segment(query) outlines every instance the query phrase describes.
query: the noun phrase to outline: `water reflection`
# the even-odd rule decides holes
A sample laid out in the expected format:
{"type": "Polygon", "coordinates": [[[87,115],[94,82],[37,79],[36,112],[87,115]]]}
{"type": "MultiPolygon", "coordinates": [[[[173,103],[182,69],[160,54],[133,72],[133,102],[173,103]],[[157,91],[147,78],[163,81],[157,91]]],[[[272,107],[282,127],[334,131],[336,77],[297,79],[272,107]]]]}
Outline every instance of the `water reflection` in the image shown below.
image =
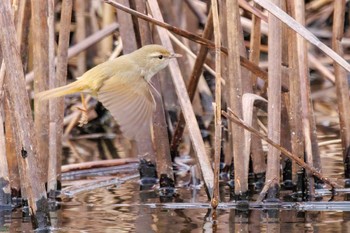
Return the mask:
{"type": "MultiPolygon", "coordinates": [[[[178,232],[283,232],[348,232],[350,223],[350,211],[344,211],[350,209],[350,204],[338,201],[348,200],[347,196],[337,196],[337,203],[328,202],[324,197],[324,202],[292,203],[283,203],[278,207],[271,205],[269,209],[260,205],[251,205],[250,209],[239,208],[229,201],[229,193],[228,186],[221,185],[221,198],[224,202],[214,214],[209,207],[208,202],[204,189],[178,188],[178,196],[166,199],[160,199],[157,190],[153,187],[141,188],[136,178],[117,187],[109,188],[102,188],[84,193],[78,194],[72,199],[59,203],[59,209],[51,212],[52,232],[163,232],[167,233],[178,232]],[[329,207],[338,209],[330,211],[329,207]]],[[[0,232],[33,232],[29,216],[18,209],[11,212],[0,209],[0,232]]],[[[333,175],[333,179],[341,176],[343,172],[340,153],[332,154],[325,149],[328,154],[323,154],[322,159],[324,173],[333,175]]]]}
{"type": "MultiPolygon", "coordinates": [[[[182,199],[175,199],[169,205],[161,202],[153,190],[147,190],[139,191],[139,185],[135,179],[117,188],[103,189],[79,195],[70,201],[62,203],[56,218],[58,229],[54,232],[164,232],[168,233],[177,232],[296,232],[347,232],[350,218],[349,212],[321,211],[299,211],[292,209],[235,209],[223,207],[217,210],[215,219],[211,210],[197,203],[207,203],[206,196],[202,188],[193,198],[192,190],[186,189],[178,190],[182,199]],[[180,200],[194,200],[193,205],[198,205],[197,209],[185,202],[181,203],[180,200]]],[[[30,224],[23,225],[22,218],[14,217],[19,213],[13,212],[11,226],[22,230],[30,224]]],[[[5,227],[10,226],[5,221],[5,227]]]]}

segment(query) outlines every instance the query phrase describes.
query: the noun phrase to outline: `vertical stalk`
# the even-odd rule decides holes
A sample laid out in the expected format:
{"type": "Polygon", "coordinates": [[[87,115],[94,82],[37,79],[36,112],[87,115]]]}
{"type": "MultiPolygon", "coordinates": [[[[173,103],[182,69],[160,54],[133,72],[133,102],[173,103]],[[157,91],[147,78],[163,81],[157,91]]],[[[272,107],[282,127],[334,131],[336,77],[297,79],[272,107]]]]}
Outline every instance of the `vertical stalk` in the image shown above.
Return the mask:
{"type": "Polygon", "coordinates": [[[16,130],[18,133],[19,139],[17,143],[19,143],[21,148],[21,154],[18,155],[18,161],[24,180],[21,180],[24,184],[28,197],[30,213],[32,216],[34,227],[47,227],[49,224],[48,205],[46,197],[46,193],[44,183],[40,181],[38,173],[38,165],[36,160],[37,152],[37,145],[34,128],[29,101],[25,86],[25,82],[22,64],[16,37],[15,26],[11,16],[10,0],[4,0],[0,6],[0,37],[0,44],[6,66],[5,89],[10,104],[9,105],[13,111],[14,115],[16,130]]]}
{"type": "MultiPolygon", "coordinates": [[[[1,84],[0,87],[0,120],[0,205],[10,205],[11,203],[11,191],[10,184],[9,169],[6,154],[6,144],[5,140],[4,123],[4,118],[2,113],[3,111],[2,110],[4,106],[5,101],[3,101],[4,99],[4,92],[1,84]]],[[[4,61],[1,65],[0,75],[0,79],[4,80],[3,79],[5,76],[5,66],[4,61]]]]}
{"type": "MultiPolygon", "coordinates": [[[[85,13],[86,5],[87,1],[83,0],[75,0],[74,9],[75,7],[76,27],[76,43],[78,43],[86,38],[86,24],[85,13]]],[[[77,56],[77,76],[79,76],[83,74],[86,70],[86,53],[87,52],[83,51],[77,56]]]]}
{"type": "Polygon", "coordinates": [[[220,166],[221,144],[221,85],[221,52],[220,48],[221,44],[221,38],[220,25],[218,11],[218,7],[217,0],[212,0],[212,9],[214,34],[215,44],[215,68],[216,72],[215,81],[215,111],[214,115],[215,125],[214,163],[214,184],[213,197],[211,201],[212,208],[216,208],[219,202],[219,178],[220,166]]]}
{"type": "MultiPolygon", "coordinates": [[[[131,15],[123,11],[119,10],[117,10],[117,16],[120,27],[119,28],[123,44],[123,51],[125,54],[130,53],[136,50],[138,47],[136,39],[133,21],[131,15]]],[[[118,0],[119,3],[122,4],[127,7],[130,7],[129,0],[118,0]]]]}
{"type": "MultiPolygon", "coordinates": [[[[22,181],[25,180],[25,177],[21,176],[16,156],[20,153],[20,146],[17,142],[19,137],[18,135],[18,131],[14,130],[15,121],[12,116],[14,115],[9,105],[9,100],[4,101],[5,123],[6,150],[9,168],[10,178],[12,197],[17,197],[21,196],[25,200],[27,197],[26,192],[22,181]]],[[[27,70],[28,56],[28,46],[30,23],[30,18],[31,12],[30,1],[26,0],[21,0],[23,1],[19,1],[17,8],[13,8],[14,12],[16,29],[19,48],[22,61],[23,67],[25,71],[27,70]]],[[[9,97],[5,96],[6,100],[9,97]]]]}
{"type": "MultiPolygon", "coordinates": [[[[231,26],[227,26],[228,48],[228,74],[229,102],[231,108],[239,118],[242,118],[242,99],[243,89],[242,76],[240,62],[240,44],[239,40],[240,38],[239,31],[240,29],[239,24],[239,6],[237,0],[227,0],[226,3],[227,24],[231,26]]],[[[247,159],[245,157],[250,155],[244,155],[245,142],[243,137],[244,133],[243,129],[230,121],[231,127],[233,153],[234,167],[235,193],[238,199],[239,198],[243,197],[248,190],[248,168],[249,164],[247,159]]]]}
{"type": "MultiPolygon", "coordinates": [[[[261,19],[253,14],[252,21],[252,27],[251,32],[250,47],[249,60],[254,63],[258,65],[260,58],[261,32],[261,19]]],[[[266,172],[266,166],[264,152],[263,152],[261,139],[260,139],[254,135],[251,135],[251,154],[253,166],[253,172],[256,174],[261,174],[266,172]]],[[[251,72],[250,73],[253,93],[256,91],[257,80],[257,76],[251,72]]],[[[253,120],[252,124],[253,128],[258,128],[257,109],[253,109],[253,120]]],[[[259,9],[261,8],[254,2],[254,6],[259,9]]]]}
{"type": "MultiPolygon", "coordinates": [[[[300,82],[300,93],[302,93],[301,100],[303,133],[304,137],[305,157],[306,162],[307,161],[308,165],[313,166],[320,171],[321,169],[320,157],[318,149],[317,139],[316,134],[316,127],[312,105],[310,95],[309,70],[308,65],[307,52],[308,52],[306,40],[298,34],[296,44],[297,42],[297,51],[298,63],[300,82]]],[[[295,20],[304,25],[305,23],[305,4],[303,0],[294,0],[295,6],[295,20]]],[[[309,183],[308,188],[310,193],[314,192],[313,178],[310,173],[308,173],[309,183]]]]}
{"type": "MultiPolygon", "coordinates": [[[[268,52],[268,92],[268,137],[275,142],[279,144],[280,142],[281,108],[281,76],[282,72],[281,68],[282,54],[282,25],[281,21],[270,13],[268,15],[269,28],[268,35],[268,45],[269,43],[268,52]]],[[[268,191],[267,198],[272,199],[277,198],[279,193],[280,171],[280,151],[268,144],[268,155],[267,162],[268,166],[266,176],[266,181],[272,180],[272,183],[268,191]]],[[[271,0],[276,6],[281,7],[281,0],[271,0]]]]}
{"type": "MultiPolygon", "coordinates": [[[[103,4],[103,11],[102,20],[103,28],[111,24],[111,23],[115,22],[116,18],[115,17],[115,10],[111,5],[107,4],[103,4]]],[[[103,57],[104,56],[111,54],[113,46],[113,36],[111,35],[105,38],[100,42],[101,46],[101,50],[100,53],[103,57]]]]}
{"type": "MultiPolygon", "coordinates": [[[[4,101],[5,115],[5,120],[6,154],[8,163],[10,178],[10,182],[12,193],[12,197],[17,197],[21,196],[24,200],[27,198],[24,186],[22,181],[26,179],[20,174],[19,165],[17,161],[17,155],[20,154],[20,145],[16,142],[18,142],[18,132],[14,130],[15,118],[14,120],[12,116],[14,115],[10,106],[9,107],[9,102],[7,99],[4,101]]],[[[5,98],[9,98],[6,95],[5,98]]]]}
{"type": "MultiPolygon", "coordinates": [[[[33,51],[34,91],[36,93],[49,89],[50,68],[49,57],[49,39],[48,14],[48,1],[31,1],[32,17],[32,26],[31,24],[33,40],[33,51]]],[[[35,122],[34,120],[36,133],[38,137],[38,151],[37,158],[41,181],[45,183],[47,182],[48,159],[49,149],[49,108],[48,101],[44,101],[39,104],[35,104],[34,108],[35,122]]]]}
{"type": "MultiPolygon", "coordinates": [[[[299,158],[303,159],[304,147],[302,117],[300,113],[302,108],[301,105],[301,95],[300,84],[301,82],[299,74],[298,58],[297,43],[297,34],[289,28],[288,33],[288,49],[289,71],[290,69],[289,76],[290,104],[289,119],[291,130],[291,145],[292,153],[299,155],[299,158]]],[[[292,183],[295,185],[298,179],[297,174],[300,168],[294,160],[292,163],[292,183]]],[[[295,18],[295,7],[294,0],[289,0],[287,3],[287,8],[291,16],[295,18]]]]}
{"type": "MultiPolygon", "coordinates": [[[[51,190],[56,190],[59,188],[61,163],[62,147],[63,126],[64,108],[64,98],[59,98],[50,100],[50,131],[50,136],[51,145],[55,145],[55,148],[52,148],[53,151],[50,154],[49,170],[48,189],[49,194],[51,190]],[[56,164],[52,163],[51,159],[52,160],[56,160],[56,164]]],[[[50,88],[62,86],[66,84],[67,69],[68,61],[68,51],[70,34],[70,30],[72,10],[73,4],[72,0],[63,0],[62,3],[61,13],[57,54],[56,74],[56,78],[50,81],[50,88]]]]}
{"type": "MultiPolygon", "coordinates": [[[[339,119],[340,123],[340,131],[342,142],[343,155],[344,163],[344,170],[345,178],[350,179],[350,107],[349,92],[348,87],[349,85],[347,77],[347,71],[335,62],[334,63],[334,68],[336,89],[338,100],[339,119]]],[[[341,42],[344,32],[345,4],[345,0],[334,1],[333,26],[333,30],[332,45],[333,50],[342,56],[344,55],[343,48],[341,42]]]]}

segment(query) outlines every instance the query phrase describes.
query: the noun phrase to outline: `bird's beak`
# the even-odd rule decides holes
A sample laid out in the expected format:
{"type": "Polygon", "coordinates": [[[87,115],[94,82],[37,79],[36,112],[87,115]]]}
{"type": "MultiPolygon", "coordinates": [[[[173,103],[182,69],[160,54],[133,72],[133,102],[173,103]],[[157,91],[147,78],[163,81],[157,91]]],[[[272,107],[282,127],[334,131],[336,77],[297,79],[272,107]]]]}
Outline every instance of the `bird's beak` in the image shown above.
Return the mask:
{"type": "Polygon", "coordinates": [[[172,53],[170,56],[170,58],[178,58],[183,56],[180,54],[172,53]]]}

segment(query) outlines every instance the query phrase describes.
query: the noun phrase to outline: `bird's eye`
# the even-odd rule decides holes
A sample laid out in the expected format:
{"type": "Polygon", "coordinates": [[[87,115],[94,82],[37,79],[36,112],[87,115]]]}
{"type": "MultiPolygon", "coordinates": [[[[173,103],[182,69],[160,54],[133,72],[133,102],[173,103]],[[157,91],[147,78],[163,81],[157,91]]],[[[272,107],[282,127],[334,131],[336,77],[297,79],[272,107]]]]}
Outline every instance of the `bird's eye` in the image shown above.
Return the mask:
{"type": "Polygon", "coordinates": [[[159,59],[163,59],[163,55],[159,55],[158,57],[159,59]]]}

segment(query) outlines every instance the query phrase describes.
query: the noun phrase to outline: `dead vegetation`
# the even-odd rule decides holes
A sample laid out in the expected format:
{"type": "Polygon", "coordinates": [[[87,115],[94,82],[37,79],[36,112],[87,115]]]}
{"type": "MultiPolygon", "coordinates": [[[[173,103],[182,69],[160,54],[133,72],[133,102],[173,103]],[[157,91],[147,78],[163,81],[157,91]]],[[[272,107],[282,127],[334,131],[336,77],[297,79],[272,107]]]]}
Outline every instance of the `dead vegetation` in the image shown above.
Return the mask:
{"type": "MultiPolygon", "coordinates": [[[[175,158],[191,155],[199,169],[214,208],[219,201],[218,189],[219,175],[232,181],[233,200],[250,200],[248,177],[253,177],[256,183],[269,184],[264,190],[266,200],[277,199],[281,188],[303,193],[302,200],[315,199],[315,186],[319,184],[331,189],[343,184],[324,177],[320,155],[324,147],[331,148],[326,154],[342,154],[345,180],[350,177],[350,111],[348,74],[349,70],[349,2],[344,0],[335,1],[325,0],[237,0],[233,1],[169,0],[93,0],[89,1],[71,0],[50,1],[4,0],[0,5],[1,50],[0,91],[0,121],[4,124],[0,129],[0,204],[11,204],[11,197],[19,196],[28,199],[35,225],[45,226],[45,213],[36,213],[41,205],[47,205],[47,194],[60,189],[61,161],[68,164],[96,160],[135,157],[156,163],[158,175],[174,180],[172,162],[175,158]],[[136,142],[125,139],[106,109],[91,96],[86,96],[82,104],[78,95],[52,100],[46,104],[37,104],[33,98],[35,93],[71,82],[99,63],[133,51],[142,46],[151,43],[162,44],[170,50],[183,54],[183,58],[153,78],[153,84],[162,97],[158,99],[153,121],[153,130],[136,142]],[[82,115],[88,123],[78,128],[82,115]],[[88,110],[85,115],[79,109],[84,104],[88,110]],[[305,175],[305,182],[300,182],[305,175]]],[[[263,187],[256,185],[254,192],[260,191],[263,187]]]]}

